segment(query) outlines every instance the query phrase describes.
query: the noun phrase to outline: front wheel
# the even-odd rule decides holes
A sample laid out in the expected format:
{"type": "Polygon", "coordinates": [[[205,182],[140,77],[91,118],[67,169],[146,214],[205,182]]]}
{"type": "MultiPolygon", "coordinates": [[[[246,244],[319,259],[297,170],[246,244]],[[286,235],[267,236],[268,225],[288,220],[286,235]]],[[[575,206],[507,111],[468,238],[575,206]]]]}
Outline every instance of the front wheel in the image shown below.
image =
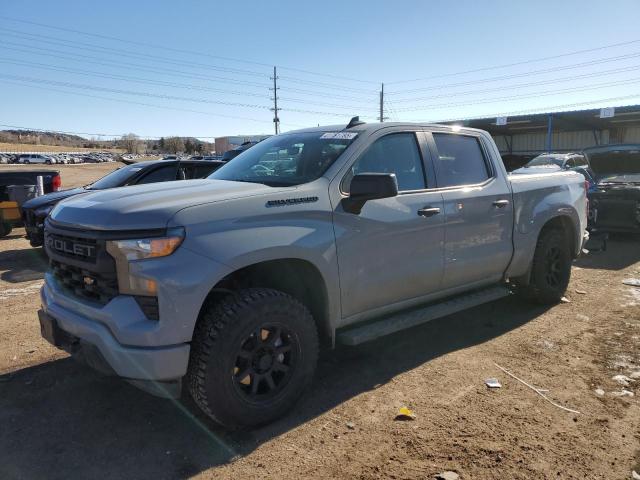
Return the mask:
{"type": "Polygon", "coordinates": [[[230,428],[256,426],[273,420],[288,412],[311,381],[315,370],[318,356],[318,336],[315,323],[308,309],[296,299],[280,291],[262,288],[252,288],[233,293],[219,302],[206,307],[197,325],[192,344],[187,380],[188,387],[195,402],[204,412],[217,422],[230,428]]]}
{"type": "Polygon", "coordinates": [[[8,236],[11,232],[12,230],[12,226],[10,223],[6,222],[0,221],[0,238],[8,236]]]}
{"type": "Polygon", "coordinates": [[[523,294],[530,299],[542,304],[553,304],[561,300],[567,289],[570,279],[572,258],[570,245],[562,230],[555,228],[546,230],[541,233],[537,243],[531,269],[530,284],[523,288],[523,294]]]}

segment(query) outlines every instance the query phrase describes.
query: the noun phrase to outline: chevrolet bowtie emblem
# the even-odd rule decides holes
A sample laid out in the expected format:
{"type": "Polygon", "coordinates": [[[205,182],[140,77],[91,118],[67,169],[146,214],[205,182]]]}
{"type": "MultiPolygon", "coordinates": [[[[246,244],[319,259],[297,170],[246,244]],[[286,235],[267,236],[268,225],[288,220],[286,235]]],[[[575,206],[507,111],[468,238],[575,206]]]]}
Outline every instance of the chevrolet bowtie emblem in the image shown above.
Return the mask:
{"type": "Polygon", "coordinates": [[[85,276],[83,279],[84,284],[88,286],[93,285],[94,285],[95,281],[96,280],[88,276],[85,276]]]}

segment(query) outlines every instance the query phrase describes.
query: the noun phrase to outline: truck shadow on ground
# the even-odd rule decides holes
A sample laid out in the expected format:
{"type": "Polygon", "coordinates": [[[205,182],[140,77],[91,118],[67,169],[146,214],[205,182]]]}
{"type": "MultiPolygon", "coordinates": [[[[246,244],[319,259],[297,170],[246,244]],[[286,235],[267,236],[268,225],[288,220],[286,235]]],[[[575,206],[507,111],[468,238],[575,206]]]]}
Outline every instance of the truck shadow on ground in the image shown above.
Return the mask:
{"type": "Polygon", "coordinates": [[[606,251],[592,252],[586,255],[579,257],[575,265],[581,268],[592,269],[615,270],[621,270],[640,261],[640,236],[629,234],[618,234],[610,236],[606,251]]]}
{"type": "Polygon", "coordinates": [[[0,478],[188,478],[211,467],[226,463],[238,455],[246,455],[262,444],[328,411],[353,397],[387,382],[399,374],[447,353],[488,341],[528,322],[545,311],[543,307],[533,307],[512,296],[360,346],[323,352],[314,385],[288,417],[253,431],[227,433],[199,414],[193,415],[185,402],[175,402],[150,396],[117,379],[103,377],[67,358],[20,370],[0,377],[0,478]]]}
{"type": "Polygon", "coordinates": [[[0,275],[0,279],[9,283],[19,283],[44,279],[44,273],[48,267],[48,261],[41,248],[36,249],[27,249],[0,251],[0,270],[5,270],[0,275]]]}

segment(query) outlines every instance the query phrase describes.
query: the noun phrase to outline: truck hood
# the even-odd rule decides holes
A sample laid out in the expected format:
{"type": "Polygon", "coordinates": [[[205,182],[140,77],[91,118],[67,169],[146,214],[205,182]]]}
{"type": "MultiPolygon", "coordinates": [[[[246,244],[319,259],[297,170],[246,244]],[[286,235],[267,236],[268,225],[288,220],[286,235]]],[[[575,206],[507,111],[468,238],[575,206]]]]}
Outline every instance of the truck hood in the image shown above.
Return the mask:
{"type": "Polygon", "coordinates": [[[630,175],[636,175],[640,174],[640,145],[621,145],[619,146],[614,146],[586,149],[584,152],[587,158],[591,169],[598,178],[609,176],[629,174],[630,175]]]}
{"type": "Polygon", "coordinates": [[[76,188],[58,191],[43,195],[29,200],[22,205],[22,209],[36,209],[48,205],[56,203],[64,199],[86,192],[86,189],[82,188],[76,188]]]}
{"type": "Polygon", "coordinates": [[[165,182],[111,189],[77,196],[58,203],[49,216],[58,224],[69,227],[99,230],[139,230],[165,228],[169,220],[180,210],[196,205],[230,200],[237,198],[271,193],[279,190],[262,184],[203,179],[165,182]]]}

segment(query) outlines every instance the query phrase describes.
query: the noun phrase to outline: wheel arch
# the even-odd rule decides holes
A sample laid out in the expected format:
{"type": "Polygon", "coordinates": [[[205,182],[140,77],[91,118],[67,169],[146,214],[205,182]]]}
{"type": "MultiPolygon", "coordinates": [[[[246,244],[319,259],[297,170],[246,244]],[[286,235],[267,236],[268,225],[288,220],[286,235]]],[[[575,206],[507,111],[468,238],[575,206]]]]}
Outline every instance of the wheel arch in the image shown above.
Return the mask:
{"type": "Polygon", "coordinates": [[[219,301],[231,292],[245,288],[271,288],[289,294],[304,304],[309,310],[316,324],[319,333],[322,339],[332,341],[334,330],[332,325],[328,290],[326,281],[320,270],[310,261],[298,258],[281,258],[252,263],[235,270],[218,281],[209,292],[200,309],[198,321],[202,318],[203,311],[210,305],[219,301]]]}
{"type": "Polygon", "coordinates": [[[526,266],[526,271],[520,275],[514,276],[510,280],[518,286],[525,286],[529,284],[531,276],[531,269],[535,251],[535,247],[542,234],[547,231],[554,228],[561,230],[564,234],[565,238],[571,249],[573,257],[577,257],[580,252],[582,245],[577,239],[577,233],[574,218],[568,214],[559,214],[549,218],[543,223],[535,236],[530,249],[526,266]]]}

